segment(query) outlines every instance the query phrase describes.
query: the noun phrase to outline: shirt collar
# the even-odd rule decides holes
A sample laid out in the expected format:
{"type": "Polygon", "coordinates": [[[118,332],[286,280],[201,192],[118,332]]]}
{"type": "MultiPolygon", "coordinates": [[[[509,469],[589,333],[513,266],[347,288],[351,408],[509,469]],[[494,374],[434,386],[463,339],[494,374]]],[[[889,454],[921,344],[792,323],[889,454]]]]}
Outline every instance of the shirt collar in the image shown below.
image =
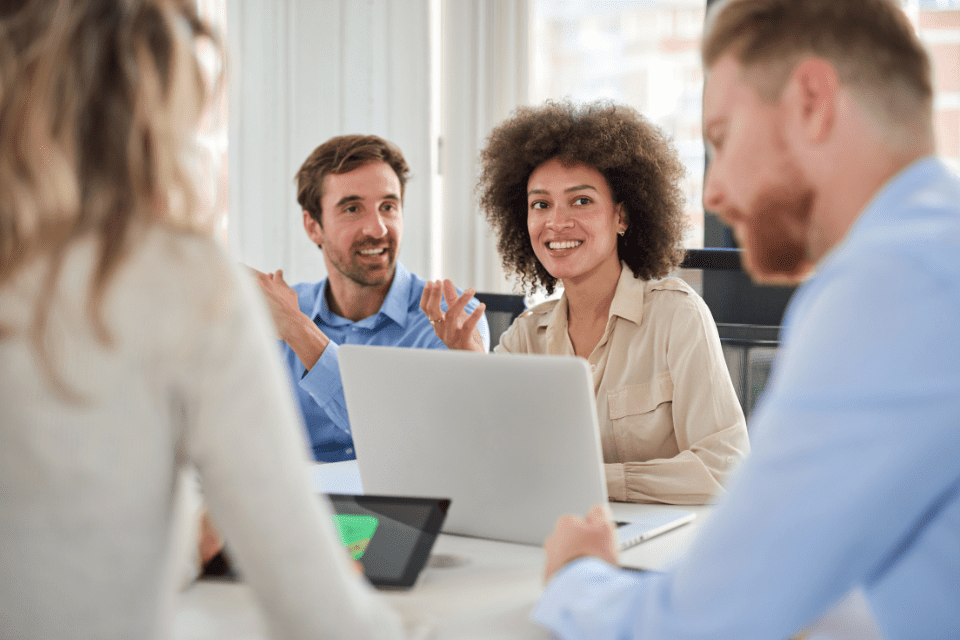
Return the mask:
{"type": "Polygon", "coordinates": [[[816,271],[820,272],[828,264],[835,260],[835,256],[843,254],[846,247],[856,244],[860,237],[870,233],[871,229],[882,226],[903,215],[909,208],[903,206],[903,200],[921,189],[923,184],[947,178],[951,173],[949,169],[941,160],[934,156],[927,156],[910,164],[889,180],[881,187],[861,212],[844,238],[825,255],[817,264],[816,271]]]}
{"type": "MultiPolygon", "coordinates": [[[[621,262],[621,272],[610,308],[609,317],[618,316],[634,323],[639,326],[643,317],[644,281],[636,277],[626,263],[621,262]]],[[[538,318],[538,327],[546,327],[549,353],[557,353],[567,334],[568,325],[567,321],[568,303],[565,291],[551,313],[546,313],[538,318]],[[556,345],[555,349],[550,348],[551,343],[556,345]]]]}
{"type": "Polygon", "coordinates": [[[618,316],[634,323],[639,326],[642,322],[645,287],[645,282],[635,276],[633,272],[625,263],[621,262],[622,269],[610,310],[610,316],[618,316]]]}
{"type": "MultiPolygon", "coordinates": [[[[411,274],[401,263],[397,261],[394,277],[387,295],[377,315],[383,314],[399,325],[405,327],[408,321],[409,300],[412,283],[411,274]]],[[[321,287],[315,307],[313,317],[319,318],[325,323],[330,325],[353,324],[353,322],[335,314],[331,311],[327,302],[326,292],[328,285],[328,279],[325,279],[321,287]]],[[[365,319],[357,322],[364,322],[365,319]]]]}

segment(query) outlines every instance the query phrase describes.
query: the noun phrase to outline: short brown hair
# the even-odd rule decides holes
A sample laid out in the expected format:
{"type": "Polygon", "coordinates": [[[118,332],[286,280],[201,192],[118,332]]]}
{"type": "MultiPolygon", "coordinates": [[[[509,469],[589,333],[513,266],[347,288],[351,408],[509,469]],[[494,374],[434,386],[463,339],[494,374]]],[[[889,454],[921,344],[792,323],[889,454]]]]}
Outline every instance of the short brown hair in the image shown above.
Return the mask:
{"type": "Polygon", "coordinates": [[[702,48],[703,67],[710,68],[725,54],[731,52],[739,63],[754,74],[761,97],[771,100],[779,96],[797,62],[805,55],[821,57],[834,65],[842,82],[870,99],[869,106],[883,111],[888,119],[895,123],[917,113],[917,105],[929,113],[933,93],[929,58],[904,12],[893,0],[725,0],[717,3],[708,14],[702,48]],[[904,98],[910,99],[913,105],[904,105],[904,98]]]}
{"type": "Polygon", "coordinates": [[[409,168],[401,152],[397,146],[375,135],[344,135],[331,138],[316,148],[306,160],[296,174],[295,179],[298,185],[297,198],[302,209],[307,211],[316,222],[322,226],[321,216],[324,178],[328,175],[348,173],[368,163],[381,161],[386,163],[395,171],[400,183],[402,200],[406,183],[410,176],[409,168]]]}
{"type": "Polygon", "coordinates": [[[564,163],[583,163],[599,171],[608,183],[615,203],[622,204],[628,227],[624,236],[618,238],[618,254],[638,278],[651,279],[665,276],[683,260],[683,236],[686,226],[680,181],[685,171],[674,149],[662,132],[631,107],[607,102],[596,102],[580,105],[549,101],[540,107],[522,107],[493,130],[481,155],[482,171],[478,188],[480,204],[498,237],[498,249],[505,269],[518,274],[524,289],[542,286],[551,294],[557,281],[536,258],[527,227],[527,183],[534,169],[548,160],[558,158],[564,163]]]}

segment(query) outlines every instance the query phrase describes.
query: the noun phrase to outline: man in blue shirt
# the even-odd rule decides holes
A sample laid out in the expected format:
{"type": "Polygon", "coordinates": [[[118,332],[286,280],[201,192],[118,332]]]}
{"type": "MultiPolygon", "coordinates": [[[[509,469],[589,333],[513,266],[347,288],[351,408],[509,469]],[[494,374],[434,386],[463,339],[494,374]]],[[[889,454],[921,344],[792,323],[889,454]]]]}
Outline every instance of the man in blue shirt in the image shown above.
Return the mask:
{"type": "MultiPolygon", "coordinates": [[[[339,344],[357,344],[446,349],[419,306],[425,282],[397,261],[403,229],[402,202],[409,169],[398,147],[376,136],[347,135],[335,137],[322,144],[309,156],[297,173],[298,193],[306,234],[322,250],[328,277],[318,282],[287,286],[281,271],[257,276],[270,308],[280,337],[316,460],[327,462],[355,459],[337,357],[339,344]]],[[[489,329],[471,288],[448,302],[478,344],[489,350],[489,329]]]]}
{"type": "Polygon", "coordinates": [[[546,544],[548,584],[533,617],[561,638],[684,638],[776,639],[797,633],[845,597],[863,603],[869,628],[889,639],[960,638],[960,282],[960,180],[935,156],[929,59],[896,0],[728,0],[711,9],[703,44],[705,69],[704,132],[713,154],[705,185],[704,204],[731,224],[743,248],[746,268],[760,281],[796,280],[815,270],[791,301],[779,360],[752,425],[753,451],[684,559],[667,574],[624,573],[616,568],[611,528],[601,506],[584,519],[564,518],[546,544]]]}

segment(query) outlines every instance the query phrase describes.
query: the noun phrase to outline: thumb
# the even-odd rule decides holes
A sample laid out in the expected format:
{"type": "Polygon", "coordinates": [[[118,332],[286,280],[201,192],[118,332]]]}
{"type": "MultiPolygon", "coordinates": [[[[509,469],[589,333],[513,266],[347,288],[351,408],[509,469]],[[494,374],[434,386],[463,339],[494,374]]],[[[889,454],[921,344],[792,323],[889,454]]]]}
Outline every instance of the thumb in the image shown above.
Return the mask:
{"type": "Polygon", "coordinates": [[[586,522],[594,525],[606,523],[609,519],[608,506],[601,504],[596,504],[591,509],[587,515],[586,522]]]}

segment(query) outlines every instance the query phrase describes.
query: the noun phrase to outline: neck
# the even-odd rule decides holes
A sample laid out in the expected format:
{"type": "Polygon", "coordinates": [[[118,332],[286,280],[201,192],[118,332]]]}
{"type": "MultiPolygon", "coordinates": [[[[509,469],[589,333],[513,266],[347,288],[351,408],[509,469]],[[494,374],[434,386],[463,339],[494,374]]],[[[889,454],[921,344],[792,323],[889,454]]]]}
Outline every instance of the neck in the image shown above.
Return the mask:
{"type": "Polygon", "coordinates": [[[825,188],[820,190],[812,215],[817,224],[811,225],[808,241],[809,257],[815,261],[819,261],[845,238],[859,217],[881,189],[892,179],[907,167],[922,158],[933,154],[933,147],[924,146],[907,151],[897,152],[878,146],[858,155],[859,162],[851,158],[838,160],[837,167],[857,167],[854,178],[849,171],[837,170],[828,180],[825,188]],[[864,162],[862,158],[870,158],[869,162],[864,162]]]}
{"type": "Polygon", "coordinates": [[[601,320],[605,324],[621,273],[621,267],[619,259],[605,261],[596,271],[579,278],[567,278],[562,280],[568,304],[568,321],[588,322],[601,320]]]}
{"type": "Polygon", "coordinates": [[[355,322],[371,316],[379,312],[388,294],[396,272],[384,284],[376,285],[362,285],[346,277],[334,270],[330,272],[328,279],[328,285],[325,293],[330,310],[337,315],[355,322]]]}

